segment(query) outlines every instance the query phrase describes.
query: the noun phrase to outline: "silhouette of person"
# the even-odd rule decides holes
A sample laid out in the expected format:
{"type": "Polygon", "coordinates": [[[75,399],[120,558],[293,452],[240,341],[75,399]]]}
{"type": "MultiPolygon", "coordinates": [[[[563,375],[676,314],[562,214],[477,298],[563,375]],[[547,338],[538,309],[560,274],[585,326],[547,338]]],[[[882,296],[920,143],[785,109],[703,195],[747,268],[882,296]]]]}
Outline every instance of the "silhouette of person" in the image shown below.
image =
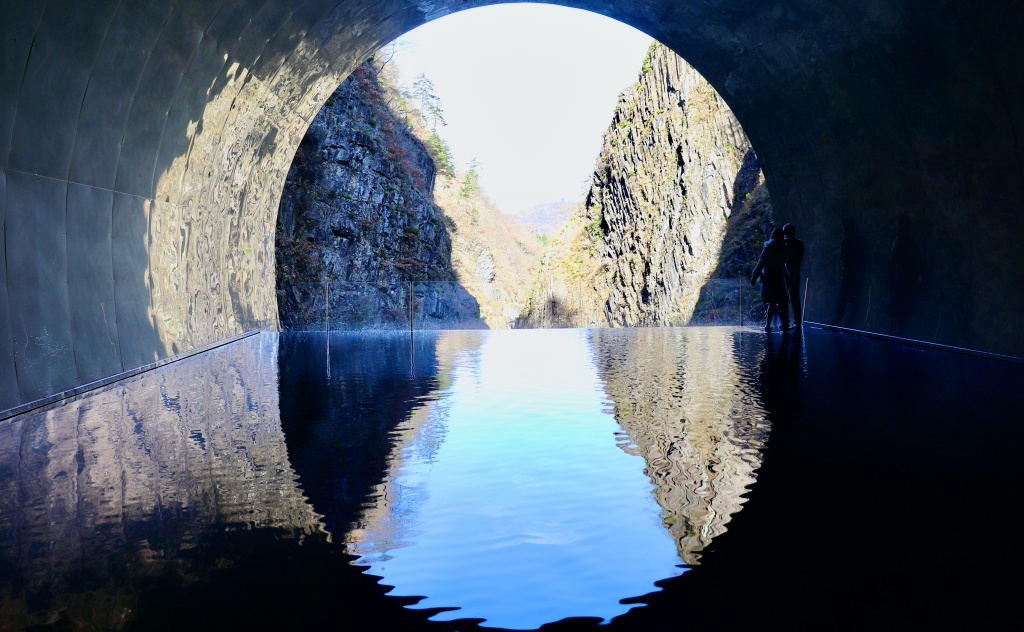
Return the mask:
{"type": "Polygon", "coordinates": [[[843,220],[845,235],[841,243],[840,257],[841,269],[841,281],[833,318],[833,324],[845,327],[854,324],[860,312],[860,304],[866,270],[867,254],[867,240],[859,234],[856,224],[852,218],[848,217],[843,220]]]}
{"type": "Polygon", "coordinates": [[[786,290],[788,276],[786,268],[786,251],[783,239],[784,235],[782,228],[775,228],[769,240],[765,244],[751,276],[751,285],[756,284],[759,279],[761,283],[760,290],[761,299],[768,304],[765,328],[766,333],[772,331],[771,325],[775,315],[780,317],[782,331],[790,330],[788,311],[788,296],[786,290]]]}
{"type": "Polygon", "coordinates": [[[897,234],[893,242],[888,265],[887,276],[889,295],[887,306],[891,321],[891,333],[901,336],[905,333],[922,286],[922,268],[919,250],[911,232],[911,222],[909,217],[904,214],[899,217],[897,234]]]}
{"type": "Polygon", "coordinates": [[[800,271],[804,253],[804,243],[796,237],[796,227],[792,224],[783,225],[784,242],[786,247],[786,266],[788,273],[788,284],[789,298],[792,308],[794,325],[799,326],[802,321],[802,308],[800,290],[801,275],[800,271]]]}

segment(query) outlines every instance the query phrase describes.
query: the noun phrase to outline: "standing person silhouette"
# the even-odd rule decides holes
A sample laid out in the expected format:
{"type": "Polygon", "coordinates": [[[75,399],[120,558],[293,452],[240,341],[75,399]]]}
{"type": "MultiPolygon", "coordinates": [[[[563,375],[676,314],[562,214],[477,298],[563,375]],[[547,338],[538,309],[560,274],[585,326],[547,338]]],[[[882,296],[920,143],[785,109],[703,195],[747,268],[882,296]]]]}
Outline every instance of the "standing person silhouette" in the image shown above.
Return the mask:
{"type": "Polygon", "coordinates": [[[751,276],[751,285],[756,284],[759,279],[761,283],[760,292],[762,300],[768,304],[766,323],[764,329],[767,333],[772,331],[771,324],[776,314],[780,317],[782,331],[788,331],[790,327],[788,313],[788,296],[786,290],[788,276],[786,268],[786,251],[783,239],[784,235],[782,228],[775,228],[769,240],[765,244],[751,276]]]}
{"type": "Polygon", "coordinates": [[[786,266],[788,273],[788,281],[789,299],[792,306],[793,318],[793,324],[799,328],[802,321],[802,307],[800,291],[801,275],[800,271],[804,253],[804,243],[796,237],[796,227],[792,224],[783,225],[784,242],[786,247],[786,266]]]}
{"type": "Polygon", "coordinates": [[[859,234],[855,221],[848,217],[843,220],[845,235],[841,243],[840,257],[841,269],[841,281],[833,318],[833,324],[844,327],[857,324],[856,320],[859,314],[861,298],[866,270],[867,254],[867,240],[859,234]]]}

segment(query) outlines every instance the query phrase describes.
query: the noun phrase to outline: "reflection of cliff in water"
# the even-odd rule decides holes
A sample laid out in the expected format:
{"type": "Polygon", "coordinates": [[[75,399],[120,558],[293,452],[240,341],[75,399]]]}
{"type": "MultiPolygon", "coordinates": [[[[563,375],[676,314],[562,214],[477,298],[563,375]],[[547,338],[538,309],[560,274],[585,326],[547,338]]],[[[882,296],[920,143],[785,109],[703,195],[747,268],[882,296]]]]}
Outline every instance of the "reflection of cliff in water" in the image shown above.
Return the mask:
{"type": "Polygon", "coordinates": [[[276,336],[266,333],[165,367],[51,410],[29,413],[0,425],[0,617],[15,626],[52,621],[57,615],[78,617],[101,628],[122,626],[136,609],[139,581],[154,577],[177,577],[187,584],[232,561],[204,553],[204,547],[228,531],[270,529],[280,538],[300,539],[321,531],[319,519],[301,494],[289,461],[279,417],[276,336]]]}
{"type": "Polygon", "coordinates": [[[365,504],[359,517],[344,537],[350,553],[361,557],[360,564],[368,565],[389,559],[388,553],[407,544],[410,538],[410,530],[417,523],[412,518],[426,500],[426,490],[421,486],[402,481],[403,468],[408,461],[429,463],[433,461],[447,434],[447,409],[450,404],[440,406],[435,404],[451,386],[453,368],[458,364],[456,356],[479,348],[481,341],[480,333],[471,331],[449,331],[436,339],[435,356],[430,368],[437,372],[433,392],[418,403],[392,433],[394,443],[387,461],[387,476],[375,486],[371,501],[365,504]]]}
{"type": "Polygon", "coordinates": [[[726,328],[676,328],[625,331],[593,330],[591,338],[601,377],[605,381],[607,396],[612,400],[617,421],[629,437],[623,437],[622,449],[643,456],[647,463],[646,472],[657,486],[656,500],[665,510],[664,519],[685,563],[695,564],[712,539],[725,531],[731,516],[741,508],[747,488],[754,482],[769,428],[753,385],[743,378],[734,357],[732,329],[726,328]]]}
{"type": "Polygon", "coordinates": [[[280,363],[281,421],[288,438],[289,453],[303,492],[316,508],[329,532],[339,535],[353,527],[365,507],[374,502],[375,489],[388,469],[388,459],[396,444],[401,445],[397,427],[419,406],[422,398],[435,388],[437,367],[435,353],[437,332],[417,332],[411,342],[407,332],[330,333],[330,357],[324,333],[288,332],[280,335],[280,363]]]}

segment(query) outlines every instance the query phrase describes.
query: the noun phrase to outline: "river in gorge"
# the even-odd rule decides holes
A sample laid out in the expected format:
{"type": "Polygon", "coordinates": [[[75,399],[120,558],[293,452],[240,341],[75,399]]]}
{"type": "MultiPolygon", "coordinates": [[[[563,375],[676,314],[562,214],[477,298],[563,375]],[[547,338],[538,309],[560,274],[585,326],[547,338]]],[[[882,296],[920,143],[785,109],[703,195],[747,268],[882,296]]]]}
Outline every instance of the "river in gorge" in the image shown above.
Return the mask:
{"type": "MultiPolygon", "coordinates": [[[[903,441],[929,444],[937,439],[906,436],[885,419],[910,418],[899,397],[866,398],[849,384],[857,356],[870,365],[921,365],[901,393],[918,398],[935,357],[884,342],[850,345],[831,332],[768,336],[746,327],[634,329],[257,334],[65,403],[0,422],[0,616],[4,629],[175,629],[198,625],[218,629],[305,627],[455,630],[483,628],[644,629],[714,606],[727,621],[731,602],[738,612],[773,612],[779,598],[757,603],[780,588],[762,580],[785,566],[852,569],[872,523],[847,524],[848,503],[874,498],[869,515],[889,506],[877,487],[887,480],[893,493],[909,481],[878,479],[880,466],[921,473],[921,460],[892,466],[891,447],[903,441]],[[849,416],[877,426],[887,445],[873,455],[862,438],[840,443],[831,436],[849,416]],[[783,464],[765,469],[778,437],[783,464]],[[808,441],[826,449],[818,456],[807,455],[808,441]],[[762,494],[761,471],[774,472],[762,494]]],[[[947,367],[971,375],[973,361],[1006,381],[1019,378],[1019,366],[993,367],[983,359],[954,357],[947,367]]],[[[899,528],[918,519],[890,511],[887,538],[930,539],[899,528]]],[[[787,580],[804,587],[847,581],[804,572],[787,580]]],[[[959,388],[995,388],[990,377],[959,388]]],[[[806,613],[843,612],[811,604],[806,613]]]]}

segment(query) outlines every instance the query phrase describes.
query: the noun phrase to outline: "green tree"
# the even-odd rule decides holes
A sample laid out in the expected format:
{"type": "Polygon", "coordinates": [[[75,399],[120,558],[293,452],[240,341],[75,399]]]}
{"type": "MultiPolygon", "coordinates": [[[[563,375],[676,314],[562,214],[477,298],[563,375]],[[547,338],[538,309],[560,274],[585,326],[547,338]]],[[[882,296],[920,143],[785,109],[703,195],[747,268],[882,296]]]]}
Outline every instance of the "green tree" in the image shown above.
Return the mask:
{"type": "Polygon", "coordinates": [[[444,113],[440,98],[436,93],[434,84],[424,73],[420,73],[414,81],[412,89],[412,95],[418,102],[425,118],[430,122],[432,131],[436,132],[438,122],[443,126],[447,125],[444,117],[444,113]]]}
{"type": "Polygon", "coordinates": [[[463,197],[468,197],[473,193],[479,190],[479,175],[476,169],[481,163],[475,157],[468,162],[468,169],[463,179],[460,192],[463,197]]]}
{"type": "Polygon", "coordinates": [[[438,173],[448,176],[454,175],[454,160],[452,156],[450,148],[446,141],[435,132],[431,132],[426,141],[427,150],[433,160],[438,173]]]}

